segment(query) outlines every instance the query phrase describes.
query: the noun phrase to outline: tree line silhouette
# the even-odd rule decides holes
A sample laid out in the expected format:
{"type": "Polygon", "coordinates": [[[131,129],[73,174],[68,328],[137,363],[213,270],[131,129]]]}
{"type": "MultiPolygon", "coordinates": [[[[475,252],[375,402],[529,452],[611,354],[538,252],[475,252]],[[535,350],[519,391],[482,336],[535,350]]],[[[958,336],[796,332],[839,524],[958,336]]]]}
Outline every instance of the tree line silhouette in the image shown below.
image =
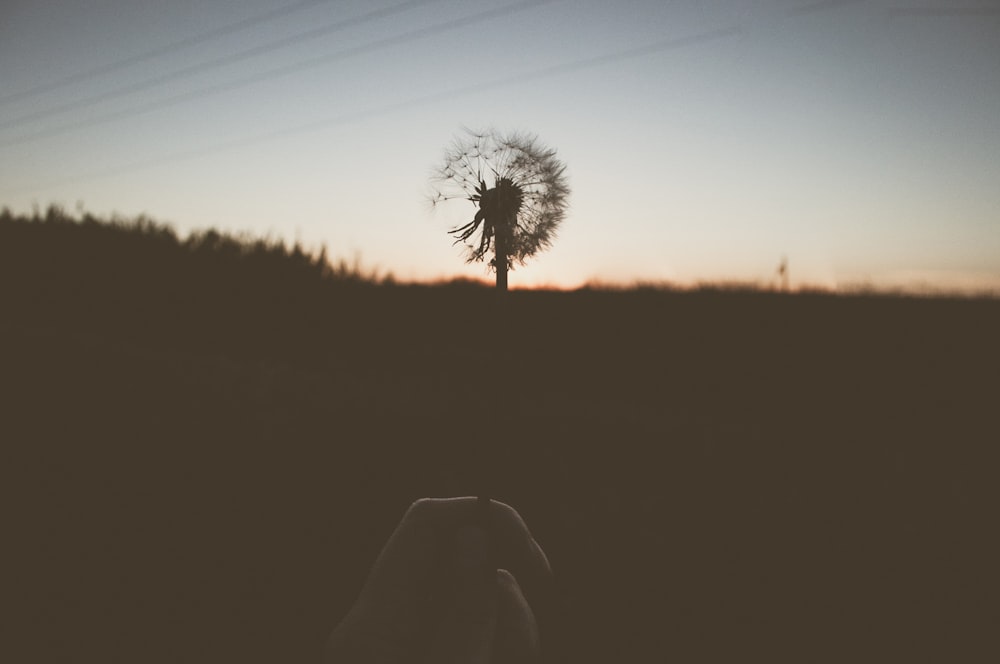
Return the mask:
{"type": "Polygon", "coordinates": [[[146,217],[102,219],[86,212],[75,216],[56,206],[28,215],[16,215],[6,208],[0,211],[0,285],[9,313],[34,324],[63,323],[79,325],[81,332],[98,324],[124,335],[146,334],[152,339],[186,338],[192,343],[217,346],[232,351],[242,346],[241,338],[260,347],[263,336],[277,343],[310,335],[320,320],[329,318],[329,297],[390,282],[392,276],[381,277],[345,260],[330,262],[325,247],[316,252],[281,240],[231,234],[211,229],[195,231],[183,239],[172,227],[146,217]]]}

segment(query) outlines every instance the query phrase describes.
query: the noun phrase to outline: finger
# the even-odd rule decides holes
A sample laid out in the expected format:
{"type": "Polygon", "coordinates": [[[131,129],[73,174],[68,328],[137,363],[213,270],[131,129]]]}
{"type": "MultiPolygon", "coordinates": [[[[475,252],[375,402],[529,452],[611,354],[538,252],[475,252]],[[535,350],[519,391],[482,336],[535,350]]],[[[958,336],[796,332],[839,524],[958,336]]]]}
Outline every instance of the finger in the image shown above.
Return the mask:
{"type": "Polygon", "coordinates": [[[489,536],[483,528],[476,526],[467,526],[460,529],[455,539],[456,546],[451,573],[452,588],[448,595],[448,603],[437,625],[426,661],[438,664],[489,664],[497,624],[498,608],[496,574],[483,574],[489,559],[489,536]]]}
{"type": "Polygon", "coordinates": [[[539,632],[534,614],[514,576],[506,570],[500,568],[497,572],[497,620],[493,643],[493,664],[532,664],[540,661],[541,651],[539,632]]]}
{"type": "MultiPolygon", "coordinates": [[[[392,619],[418,611],[426,598],[435,567],[460,527],[476,523],[476,497],[440,499],[420,499],[412,505],[380,554],[359,599],[358,610],[375,619],[392,619]]],[[[495,550],[496,565],[511,570],[521,579],[536,585],[545,584],[551,575],[548,560],[516,510],[501,502],[491,501],[490,541],[495,550]]]]}
{"type": "Polygon", "coordinates": [[[520,591],[534,609],[536,620],[540,614],[546,614],[553,590],[553,581],[551,568],[544,551],[535,539],[527,532],[527,527],[513,508],[498,502],[502,509],[497,509],[492,505],[490,517],[486,521],[491,533],[497,533],[493,540],[493,567],[508,570],[518,581],[520,591]],[[524,530],[526,537],[522,539],[503,535],[503,526],[496,527],[496,513],[500,513],[500,523],[506,518],[516,518],[518,523],[524,530]],[[531,550],[517,550],[522,543],[527,543],[531,550]],[[510,514],[504,517],[503,508],[510,510],[510,514]]]}

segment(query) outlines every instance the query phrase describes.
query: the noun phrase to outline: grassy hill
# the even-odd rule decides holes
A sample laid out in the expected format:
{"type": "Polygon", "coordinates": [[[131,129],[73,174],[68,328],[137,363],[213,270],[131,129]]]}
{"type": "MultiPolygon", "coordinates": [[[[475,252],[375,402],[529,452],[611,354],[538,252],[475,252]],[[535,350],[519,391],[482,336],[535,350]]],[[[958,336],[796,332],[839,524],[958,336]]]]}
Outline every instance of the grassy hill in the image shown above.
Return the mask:
{"type": "Polygon", "coordinates": [[[294,247],[207,232],[183,239],[154,221],[75,218],[53,208],[32,218],[0,213],[0,477],[4,509],[3,647],[8,661],[197,662],[315,661],[325,635],[350,605],[383,542],[412,499],[477,493],[484,485],[523,514],[556,568],[557,590],[540,609],[546,636],[563,661],[801,662],[978,661],[991,644],[998,428],[1000,301],[740,292],[513,292],[501,303],[490,290],[462,284],[436,287],[378,283],[294,247]]]}

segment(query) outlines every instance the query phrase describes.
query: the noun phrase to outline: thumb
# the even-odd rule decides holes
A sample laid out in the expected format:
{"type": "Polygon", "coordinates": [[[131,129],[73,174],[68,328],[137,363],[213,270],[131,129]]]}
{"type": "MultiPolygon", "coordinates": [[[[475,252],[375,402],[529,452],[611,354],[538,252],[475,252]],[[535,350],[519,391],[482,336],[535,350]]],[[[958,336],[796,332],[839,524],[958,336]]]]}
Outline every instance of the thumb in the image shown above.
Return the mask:
{"type": "Polygon", "coordinates": [[[466,526],[456,533],[453,562],[450,576],[453,584],[449,603],[445,608],[432,643],[430,661],[440,662],[444,664],[488,664],[497,623],[498,604],[497,597],[496,570],[491,561],[490,539],[486,530],[477,526],[466,526]]]}

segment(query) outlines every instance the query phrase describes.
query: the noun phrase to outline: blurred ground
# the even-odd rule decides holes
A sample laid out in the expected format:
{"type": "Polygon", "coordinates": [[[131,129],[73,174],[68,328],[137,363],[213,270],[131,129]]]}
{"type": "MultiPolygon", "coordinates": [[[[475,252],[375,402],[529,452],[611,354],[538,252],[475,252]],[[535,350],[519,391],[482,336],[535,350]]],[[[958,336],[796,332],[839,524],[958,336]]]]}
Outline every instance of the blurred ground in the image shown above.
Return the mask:
{"type": "Polygon", "coordinates": [[[3,659],[7,661],[198,662],[316,661],[324,636],[351,604],[383,542],[411,501],[422,496],[470,495],[486,484],[523,514],[558,573],[556,603],[544,609],[548,642],[565,662],[648,661],[887,662],[994,661],[995,538],[1000,305],[997,301],[724,292],[514,292],[502,306],[506,328],[497,333],[498,305],[492,293],[475,288],[341,285],[305,288],[290,278],[265,286],[206,273],[189,284],[161,265],[162,284],[143,282],[125,268],[92,269],[71,241],[62,255],[32,260],[26,245],[2,255],[0,339],[0,477],[3,494],[3,659]]]}

